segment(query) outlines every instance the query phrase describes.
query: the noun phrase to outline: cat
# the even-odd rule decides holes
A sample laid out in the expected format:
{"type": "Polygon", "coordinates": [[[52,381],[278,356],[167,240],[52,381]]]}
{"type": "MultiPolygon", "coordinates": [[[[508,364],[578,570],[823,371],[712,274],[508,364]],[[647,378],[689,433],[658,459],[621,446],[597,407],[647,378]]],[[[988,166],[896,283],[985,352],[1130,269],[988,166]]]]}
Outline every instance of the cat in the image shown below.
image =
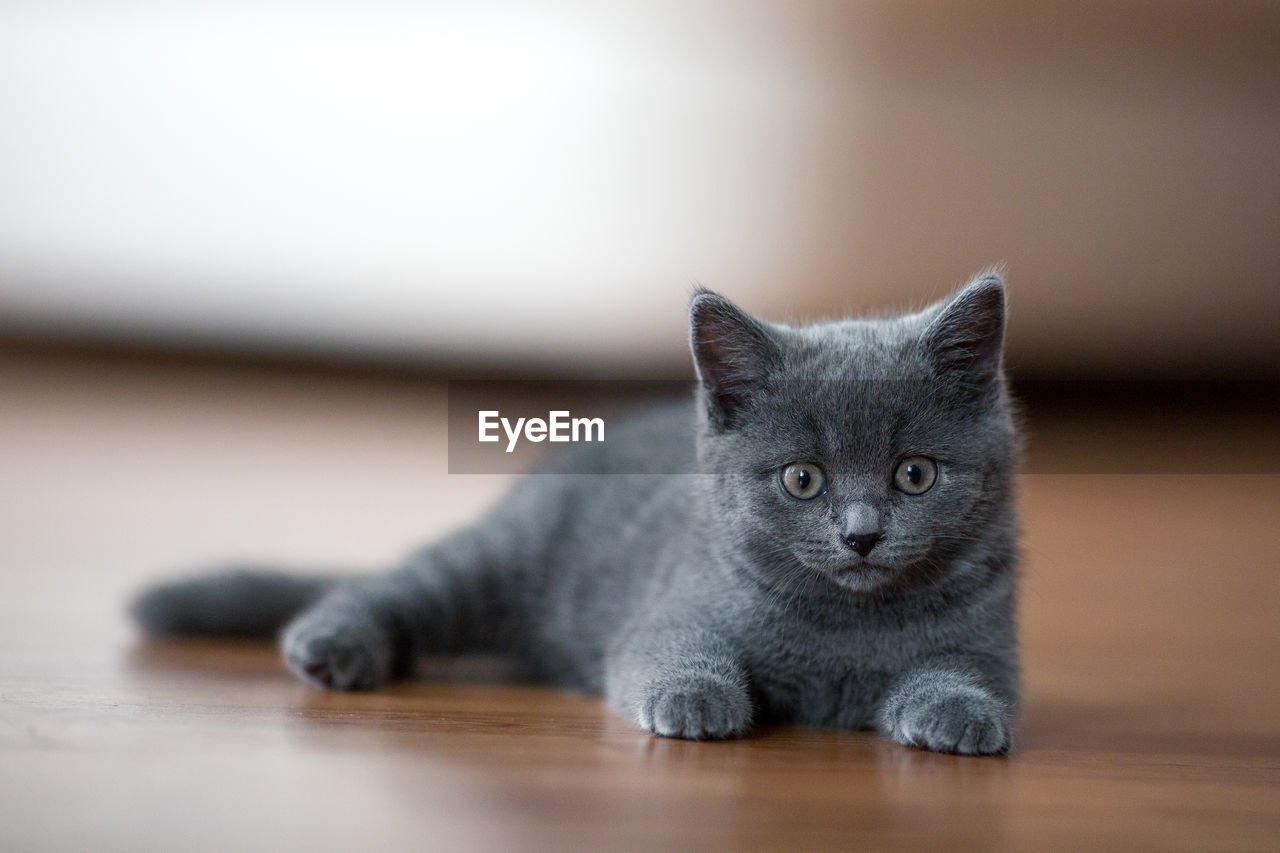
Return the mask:
{"type": "Polygon", "coordinates": [[[1006,294],[999,273],[981,274],[949,297],[915,314],[796,327],[757,320],[715,292],[698,288],[690,303],[691,346],[698,379],[694,400],[654,409],[612,430],[606,444],[577,446],[554,457],[542,472],[525,477],[480,521],[418,551],[388,574],[311,578],[270,571],[225,571],[150,587],[134,600],[132,614],[148,632],[280,636],[286,665],[301,679],[320,688],[367,691],[409,674],[417,656],[482,652],[511,655],[543,682],[601,694],[616,712],[655,735],[692,739],[734,739],[762,722],[878,730],[899,744],[946,753],[995,755],[1009,750],[1020,681],[1014,615],[1018,554],[1013,484],[1017,454],[1015,419],[1001,368],[1006,294]]]}

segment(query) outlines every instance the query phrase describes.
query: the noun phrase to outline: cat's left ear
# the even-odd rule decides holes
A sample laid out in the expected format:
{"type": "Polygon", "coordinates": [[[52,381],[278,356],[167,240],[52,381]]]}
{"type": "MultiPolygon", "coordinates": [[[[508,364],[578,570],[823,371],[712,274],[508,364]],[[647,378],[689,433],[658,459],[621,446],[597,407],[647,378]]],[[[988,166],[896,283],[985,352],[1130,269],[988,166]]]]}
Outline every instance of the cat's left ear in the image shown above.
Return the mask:
{"type": "Polygon", "coordinates": [[[779,348],[766,326],[722,296],[709,290],[699,289],[693,296],[690,306],[691,346],[697,371],[712,422],[720,429],[731,429],[751,399],[752,393],[781,357],[779,348]]]}
{"type": "Polygon", "coordinates": [[[971,383],[988,384],[999,375],[1005,324],[1005,291],[1001,276],[993,271],[974,279],[938,308],[938,312],[925,330],[922,340],[926,349],[941,368],[961,374],[971,383]]]}

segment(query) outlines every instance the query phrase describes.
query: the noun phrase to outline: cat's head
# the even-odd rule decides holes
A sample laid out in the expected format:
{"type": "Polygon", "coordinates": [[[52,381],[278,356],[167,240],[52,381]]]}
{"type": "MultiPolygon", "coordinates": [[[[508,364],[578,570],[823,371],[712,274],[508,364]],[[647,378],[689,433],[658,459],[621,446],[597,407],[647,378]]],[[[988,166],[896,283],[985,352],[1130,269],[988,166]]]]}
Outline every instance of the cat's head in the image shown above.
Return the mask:
{"type": "Polygon", "coordinates": [[[1006,297],[1000,276],[990,273],[977,278],[951,296],[915,314],[793,327],[759,321],[713,291],[699,290],[691,303],[691,341],[700,383],[699,457],[703,470],[713,474],[709,508],[719,541],[766,581],[781,584],[830,582],[860,592],[928,584],[947,574],[956,555],[1008,523],[1015,434],[1001,370],[1006,297]]]}

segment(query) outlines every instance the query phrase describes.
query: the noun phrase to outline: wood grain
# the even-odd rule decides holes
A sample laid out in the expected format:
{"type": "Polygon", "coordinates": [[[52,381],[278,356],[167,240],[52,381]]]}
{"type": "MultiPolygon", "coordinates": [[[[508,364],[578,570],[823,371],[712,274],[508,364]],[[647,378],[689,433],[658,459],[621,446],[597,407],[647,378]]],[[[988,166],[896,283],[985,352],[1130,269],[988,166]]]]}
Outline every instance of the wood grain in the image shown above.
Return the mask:
{"type": "MultiPolygon", "coordinates": [[[[507,484],[502,477],[452,477],[443,472],[443,387],[406,380],[335,378],[212,368],[69,364],[27,357],[0,362],[0,844],[6,850],[439,849],[443,850],[632,849],[1275,849],[1280,846],[1280,630],[1279,475],[1091,473],[1078,460],[1092,449],[1110,459],[1135,430],[1032,420],[1044,448],[1072,447],[1074,473],[1028,475],[1023,482],[1026,564],[1022,609],[1027,688],[1014,755],[1003,759],[966,759],[907,750],[865,733],[769,727],[740,742],[696,744],[641,735],[590,697],[513,684],[485,684],[455,669],[455,682],[410,683],[376,694],[336,695],[311,692],[284,673],[269,645],[228,642],[145,642],[122,617],[122,601],[143,579],[233,555],[371,567],[475,514],[507,484]]],[[[1187,452],[1207,439],[1200,428],[1188,432],[1187,452]]]]}

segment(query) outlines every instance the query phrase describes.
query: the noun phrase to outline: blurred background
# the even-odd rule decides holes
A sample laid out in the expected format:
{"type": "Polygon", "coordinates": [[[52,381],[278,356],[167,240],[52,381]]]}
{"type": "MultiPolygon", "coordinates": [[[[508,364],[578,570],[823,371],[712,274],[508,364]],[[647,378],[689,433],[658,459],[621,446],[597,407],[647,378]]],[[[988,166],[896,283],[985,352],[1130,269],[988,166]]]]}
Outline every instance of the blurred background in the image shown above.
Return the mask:
{"type": "Polygon", "coordinates": [[[0,340],[25,346],[90,345],[133,352],[227,354],[345,364],[558,375],[687,376],[683,305],[695,279],[776,320],[922,305],[990,264],[1005,263],[1011,292],[1010,364],[1020,377],[1233,378],[1280,375],[1280,59],[1280,4],[1263,0],[1046,0],[695,2],[319,1],[9,0],[0,7],[0,340]]]}

